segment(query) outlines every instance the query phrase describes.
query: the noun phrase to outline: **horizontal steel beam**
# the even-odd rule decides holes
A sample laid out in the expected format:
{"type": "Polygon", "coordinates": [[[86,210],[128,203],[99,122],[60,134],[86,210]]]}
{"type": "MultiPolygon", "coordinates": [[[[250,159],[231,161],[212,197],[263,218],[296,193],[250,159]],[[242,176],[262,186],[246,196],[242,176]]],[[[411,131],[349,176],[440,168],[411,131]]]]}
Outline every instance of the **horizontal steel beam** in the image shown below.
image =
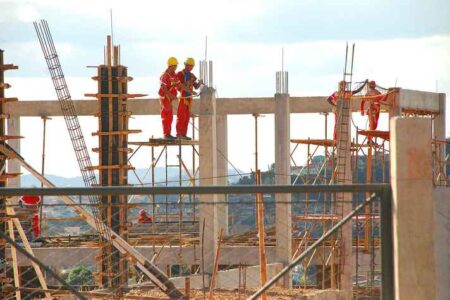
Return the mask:
{"type": "Polygon", "coordinates": [[[269,194],[292,193],[298,193],[349,192],[353,193],[358,192],[377,192],[379,193],[390,190],[390,184],[354,184],[350,185],[258,185],[209,186],[198,186],[154,187],[133,187],[125,186],[103,187],[68,187],[46,188],[0,188],[0,196],[7,196],[36,195],[54,196],[71,195],[123,195],[176,194],[254,194],[258,193],[269,194]]]}

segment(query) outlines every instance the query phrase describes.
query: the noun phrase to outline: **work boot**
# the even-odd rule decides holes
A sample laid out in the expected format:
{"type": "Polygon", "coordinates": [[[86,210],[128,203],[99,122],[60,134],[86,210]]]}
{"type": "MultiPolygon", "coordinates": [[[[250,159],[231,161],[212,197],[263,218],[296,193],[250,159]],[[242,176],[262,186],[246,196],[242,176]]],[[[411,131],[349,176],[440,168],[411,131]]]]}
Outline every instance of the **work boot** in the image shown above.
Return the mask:
{"type": "Polygon", "coordinates": [[[176,138],[170,134],[166,135],[163,137],[167,140],[175,140],[176,138]]]}
{"type": "Polygon", "coordinates": [[[177,138],[181,140],[191,140],[191,138],[184,135],[177,135],[177,138]]]}

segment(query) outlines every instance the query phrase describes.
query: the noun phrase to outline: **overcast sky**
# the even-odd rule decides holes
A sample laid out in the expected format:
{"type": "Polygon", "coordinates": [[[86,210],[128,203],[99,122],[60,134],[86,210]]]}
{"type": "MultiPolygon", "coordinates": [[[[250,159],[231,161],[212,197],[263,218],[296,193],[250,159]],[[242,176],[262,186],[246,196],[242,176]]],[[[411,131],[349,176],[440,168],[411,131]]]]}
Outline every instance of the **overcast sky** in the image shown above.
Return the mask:
{"type": "MultiPolygon", "coordinates": [[[[355,65],[355,80],[375,79],[382,86],[391,87],[396,85],[404,88],[450,93],[450,2],[446,0],[413,1],[369,0],[335,1],[264,1],[260,0],[238,1],[64,1],[50,0],[28,1],[0,1],[0,48],[5,50],[5,62],[19,65],[19,70],[7,72],[7,80],[14,86],[6,92],[10,96],[18,96],[21,101],[40,99],[57,99],[32,24],[36,19],[46,19],[49,23],[73,99],[82,99],[84,94],[96,92],[96,83],[89,78],[96,72],[85,66],[102,64],[105,36],[110,33],[110,7],[113,11],[114,42],[121,45],[121,63],[129,67],[129,74],[136,79],[129,84],[130,92],[147,94],[151,97],[157,97],[158,77],[164,69],[167,56],[175,56],[182,60],[189,55],[199,60],[204,57],[204,38],[208,36],[208,58],[214,61],[214,81],[219,97],[260,96],[272,96],[275,91],[275,72],[281,68],[281,47],[285,49],[285,69],[289,71],[289,91],[292,96],[327,95],[333,92],[342,74],[345,46],[346,41],[356,42],[355,65]]],[[[48,135],[46,173],[75,177],[79,172],[62,118],[48,122],[48,135]]],[[[233,117],[229,118],[229,159],[233,164],[246,171],[253,167],[253,120],[251,116],[233,117]]],[[[36,167],[40,168],[42,133],[42,121],[38,118],[22,118],[22,152],[25,158],[36,167]]],[[[324,131],[323,117],[315,115],[293,115],[291,119],[291,138],[323,138],[324,131]]],[[[265,167],[274,160],[273,149],[273,116],[267,116],[260,121],[260,165],[265,167]]],[[[157,117],[137,117],[131,120],[130,128],[143,130],[143,134],[130,136],[130,140],[146,140],[150,135],[161,136],[161,127],[157,117]]],[[[89,134],[97,130],[97,119],[85,117],[81,120],[88,147],[96,147],[99,141],[89,134]]],[[[140,150],[133,163],[138,167],[149,166],[149,149],[140,150]]],[[[362,128],[366,127],[366,119],[354,116],[355,124],[362,128]]],[[[295,157],[301,163],[305,156],[301,150],[295,157]]],[[[450,105],[447,105],[447,129],[450,121],[450,105]]],[[[387,128],[385,117],[380,129],[387,128]]],[[[96,162],[96,153],[91,156],[96,162]]]]}

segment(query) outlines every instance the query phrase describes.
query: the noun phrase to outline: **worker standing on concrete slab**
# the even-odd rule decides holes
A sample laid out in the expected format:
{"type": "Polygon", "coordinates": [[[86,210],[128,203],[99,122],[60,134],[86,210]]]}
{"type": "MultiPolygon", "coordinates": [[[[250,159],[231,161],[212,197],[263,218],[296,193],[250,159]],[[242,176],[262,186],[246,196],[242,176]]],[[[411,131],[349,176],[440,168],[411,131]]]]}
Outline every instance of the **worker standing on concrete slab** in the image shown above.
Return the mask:
{"type": "Polygon", "coordinates": [[[202,82],[201,80],[197,80],[196,76],[191,72],[195,65],[195,60],[190,57],[185,60],[185,67],[182,71],[178,72],[177,76],[180,82],[179,90],[180,92],[180,98],[178,107],[177,112],[177,121],[176,126],[177,134],[177,138],[187,140],[191,140],[191,138],[187,137],[187,130],[190,118],[190,111],[192,103],[192,98],[198,94],[193,89],[197,89],[201,86],[202,82]]]}
{"type": "Polygon", "coordinates": [[[163,129],[164,139],[174,140],[176,138],[171,135],[171,129],[173,118],[173,111],[172,102],[177,99],[177,90],[179,86],[180,82],[175,71],[177,67],[178,63],[177,59],[174,57],[170,57],[167,62],[168,67],[167,68],[160,78],[160,87],[159,92],[161,108],[161,116],[163,129]]]}
{"type": "Polygon", "coordinates": [[[376,82],[372,80],[368,85],[368,89],[365,95],[368,98],[363,98],[361,102],[361,107],[360,105],[362,115],[367,114],[369,121],[369,130],[377,130],[378,122],[380,114],[381,106],[381,102],[386,100],[388,94],[383,94],[375,88],[377,87],[376,82]],[[367,110],[364,109],[365,101],[369,101],[369,106],[367,110]]]}
{"type": "Polygon", "coordinates": [[[340,99],[345,99],[349,100],[351,96],[358,93],[364,88],[368,81],[367,78],[362,85],[357,89],[353,91],[349,92],[346,92],[345,89],[347,83],[344,81],[340,81],[338,85],[338,90],[328,97],[327,100],[333,107],[333,111],[335,118],[335,119],[333,138],[335,142],[337,138],[337,127],[338,117],[336,105],[337,105],[337,100],[340,99]]]}

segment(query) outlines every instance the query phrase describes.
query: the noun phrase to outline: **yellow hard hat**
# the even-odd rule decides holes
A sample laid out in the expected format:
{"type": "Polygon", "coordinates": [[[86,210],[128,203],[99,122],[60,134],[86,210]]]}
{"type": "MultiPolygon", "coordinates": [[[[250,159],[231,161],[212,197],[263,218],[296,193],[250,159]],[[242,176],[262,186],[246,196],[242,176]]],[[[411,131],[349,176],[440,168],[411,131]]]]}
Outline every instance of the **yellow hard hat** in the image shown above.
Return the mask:
{"type": "Polygon", "coordinates": [[[170,66],[174,66],[178,65],[178,60],[174,57],[170,57],[167,62],[167,65],[170,66]]]}
{"type": "Polygon", "coordinates": [[[195,66],[195,61],[192,57],[188,57],[185,61],[185,65],[195,66]]]}

